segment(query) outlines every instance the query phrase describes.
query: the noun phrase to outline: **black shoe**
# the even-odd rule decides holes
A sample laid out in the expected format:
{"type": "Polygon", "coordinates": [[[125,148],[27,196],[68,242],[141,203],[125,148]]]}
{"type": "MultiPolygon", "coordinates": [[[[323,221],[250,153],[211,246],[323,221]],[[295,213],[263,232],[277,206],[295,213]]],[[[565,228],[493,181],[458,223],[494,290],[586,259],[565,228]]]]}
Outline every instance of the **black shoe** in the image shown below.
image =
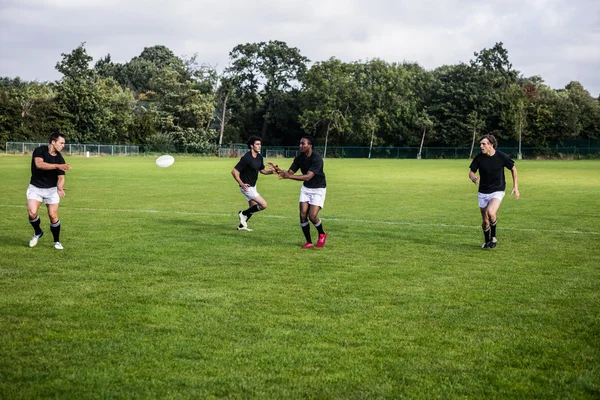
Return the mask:
{"type": "Polygon", "coordinates": [[[491,249],[496,247],[497,243],[495,241],[491,241],[487,243],[488,248],[490,248],[491,249]]]}
{"type": "Polygon", "coordinates": [[[481,247],[482,249],[486,249],[490,247],[490,243],[492,242],[487,242],[483,243],[481,247]]]}

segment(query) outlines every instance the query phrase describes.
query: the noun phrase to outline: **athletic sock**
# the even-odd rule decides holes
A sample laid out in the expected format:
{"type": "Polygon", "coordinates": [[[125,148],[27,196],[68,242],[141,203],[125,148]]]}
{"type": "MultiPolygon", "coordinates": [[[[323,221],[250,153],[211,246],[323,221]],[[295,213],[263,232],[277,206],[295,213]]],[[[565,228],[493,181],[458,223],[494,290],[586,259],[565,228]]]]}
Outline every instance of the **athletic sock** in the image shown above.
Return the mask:
{"type": "Polygon", "coordinates": [[[50,227],[51,231],[53,235],[54,241],[55,242],[59,242],[59,240],[61,224],[59,219],[57,222],[53,224],[51,222],[50,227]]]}
{"type": "Polygon", "coordinates": [[[491,230],[489,226],[486,230],[485,226],[482,226],[482,227],[484,234],[484,239],[485,243],[487,243],[491,241],[491,230]]]}
{"type": "Polygon", "coordinates": [[[39,235],[43,232],[42,231],[40,227],[40,219],[38,214],[35,219],[31,220],[30,218],[29,221],[34,230],[35,235],[39,235]]]}
{"type": "Polygon", "coordinates": [[[319,234],[325,234],[325,233],[322,226],[322,220],[318,220],[320,221],[316,224],[314,224],[315,228],[317,229],[319,234]]]}
{"type": "Polygon", "coordinates": [[[311,238],[309,221],[305,221],[307,222],[301,222],[300,225],[304,234],[307,243],[312,243],[312,239],[311,238]]]}
{"type": "Polygon", "coordinates": [[[246,210],[242,211],[242,214],[246,216],[248,216],[254,213],[261,211],[263,209],[257,204],[254,205],[246,210]]]}
{"type": "Polygon", "coordinates": [[[492,221],[490,226],[491,232],[491,236],[492,238],[496,237],[496,228],[497,220],[493,222],[492,221]]]}

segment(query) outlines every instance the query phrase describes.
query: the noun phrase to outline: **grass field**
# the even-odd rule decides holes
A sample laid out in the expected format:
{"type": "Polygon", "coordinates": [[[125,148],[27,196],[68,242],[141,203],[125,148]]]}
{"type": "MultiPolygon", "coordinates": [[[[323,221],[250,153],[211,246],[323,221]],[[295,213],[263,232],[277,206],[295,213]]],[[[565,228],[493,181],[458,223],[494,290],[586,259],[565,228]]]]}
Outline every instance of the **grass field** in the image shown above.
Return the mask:
{"type": "MultiPolygon", "coordinates": [[[[237,213],[245,204],[230,173],[235,159],[178,158],[172,168],[156,168],[152,158],[67,158],[74,169],[67,173],[67,196],[60,205],[63,251],[53,249],[47,214],[40,213],[45,234],[36,248],[27,247],[32,230],[26,219],[25,193],[30,174],[30,157],[0,156],[3,189],[0,204],[0,399],[41,398],[190,398],[489,399],[515,398],[600,399],[600,161],[519,161],[521,200],[506,197],[498,215],[498,248],[481,250],[482,237],[475,185],[467,179],[469,160],[325,160],[328,195],[321,215],[329,239],[323,249],[300,250],[304,241],[297,218],[299,182],[260,176],[258,189],[270,206],[249,221],[252,232],[236,231],[237,213]]],[[[291,160],[277,160],[286,168],[291,160]]]]}

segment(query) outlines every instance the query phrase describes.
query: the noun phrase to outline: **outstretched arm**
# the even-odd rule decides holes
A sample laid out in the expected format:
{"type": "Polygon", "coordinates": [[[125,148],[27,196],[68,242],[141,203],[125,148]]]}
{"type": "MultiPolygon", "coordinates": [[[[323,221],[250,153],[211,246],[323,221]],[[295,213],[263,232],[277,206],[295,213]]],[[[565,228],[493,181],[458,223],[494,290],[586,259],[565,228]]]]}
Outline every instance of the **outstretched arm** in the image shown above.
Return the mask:
{"type": "Polygon", "coordinates": [[[295,172],[291,170],[287,170],[289,171],[281,171],[280,176],[284,179],[289,179],[301,181],[307,181],[313,178],[315,174],[314,172],[310,171],[309,170],[306,174],[300,175],[295,175],[295,172]]]}
{"type": "Polygon", "coordinates": [[[34,160],[36,168],[43,170],[52,170],[57,169],[65,171],[70,170],[71,170],[71,166],[68,164],[55,164],[47,163],[43,161],[43,158],[39,157],[35,157],[34,160]]]}

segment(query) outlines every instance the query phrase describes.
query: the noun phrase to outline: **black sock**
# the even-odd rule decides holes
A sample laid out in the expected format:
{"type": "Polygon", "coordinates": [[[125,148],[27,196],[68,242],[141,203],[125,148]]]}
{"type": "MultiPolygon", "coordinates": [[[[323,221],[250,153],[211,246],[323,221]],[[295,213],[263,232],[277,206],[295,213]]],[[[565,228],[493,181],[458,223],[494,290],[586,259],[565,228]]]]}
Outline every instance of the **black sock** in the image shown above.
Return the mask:
{"type": "Polygon", "coordinates": [[[301,222],[300,225],[304,234],[307,243],[312,243],[312,241],[310,231],[310,226],[309,221],[305,221],[307,222],[301,222]]]}
{"type": "Polygon", "coordinates": [[[54,241],[55,242],[59,242],[59,240],[61,224],[59,219],[57,222],[53,224],[51,222],[50,227],[51,231],[53,235],[54,241]]]}
{"type": "Polygon", "coordinates": [[[496,237],[496,228],[497,220],[493,222],[491,222],[490,230],[491,228],[491,238],[496,237]]]}
{"type": "Polygon", "coordinates": [[[316,224],[314,224],[315,228],[317,229],[319,234],[325,234],[325,233],[322,226],[322,220],[318,220],[320,221],[316,224]]]}
{"type": "Polygon", "coordinates": [[[38,236],[42,233],[42,231],[40,227],[40,220],[39,215],[33,220],[29,219],[29,221],[34,230],[35,235],[39,235],[38,236]]]}
{"type": "Polygon", "coordinates": [[[248,216],[251,214],[261,211],[263,209],[257,204],[254,205],[246,210],[242,211],[242,214],[246,216],[248,216]]]}
{"type": "Polygon", "coordinates": [[[487,243],[491,241],[491,231],[489,226],[486,230],[485,226],[482,226],[482,227],[484,234],[484,239],[485,243],[487,243]]]}

